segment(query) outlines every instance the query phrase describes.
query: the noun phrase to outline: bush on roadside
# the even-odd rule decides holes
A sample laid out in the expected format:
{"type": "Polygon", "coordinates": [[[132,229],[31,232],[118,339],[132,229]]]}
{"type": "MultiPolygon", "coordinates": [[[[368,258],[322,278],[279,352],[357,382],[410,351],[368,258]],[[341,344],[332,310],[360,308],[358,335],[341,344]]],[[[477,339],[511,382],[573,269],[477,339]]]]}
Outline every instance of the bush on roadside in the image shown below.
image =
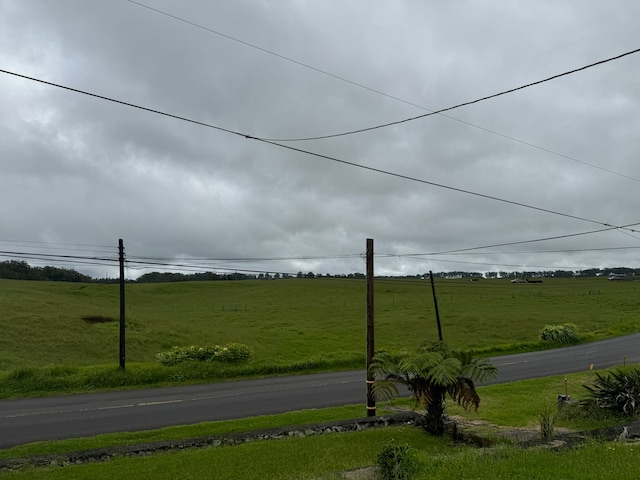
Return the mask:
{"type": "Polygon", "coordinates": [[[175,346],[168,350],[157,354],[156,357],[160,363],[166,366],[176,365],[183,362],[190,361],[195,361],[237,363],[249,360],[252,353],[250,347],[244,344],[238,343],[232,343],[222,346],[218,345],[210,346],[175,346]]]}
{"type": "Polygon", "coordinates": [[[419,464],[417,458],[416,450],[412,448],[407,444],[396,444],[392,442],[385,445],[377,457],[377,465],[383,480],[409,480],[415,477],[419,470],[419,464]]]}
{"type": "Polygon", "coordinates": [[[588,392],[587,397],[583,400],[583,404],[588,408],[594,409],[595,407],[631,417],[640,418],[640,368],[619,369],[605,374],[596,373],[596,379],[592,385],[584,385],[588,392]]]}
{"type": "Polygon", "coordinates": [[[558,344],[573,344],[579,342],[579,336],[576,330],[576,326],[570,323],[566,323],[561,325],[548,325],[540,330],[540,339],[542,342],[558,344]]]}

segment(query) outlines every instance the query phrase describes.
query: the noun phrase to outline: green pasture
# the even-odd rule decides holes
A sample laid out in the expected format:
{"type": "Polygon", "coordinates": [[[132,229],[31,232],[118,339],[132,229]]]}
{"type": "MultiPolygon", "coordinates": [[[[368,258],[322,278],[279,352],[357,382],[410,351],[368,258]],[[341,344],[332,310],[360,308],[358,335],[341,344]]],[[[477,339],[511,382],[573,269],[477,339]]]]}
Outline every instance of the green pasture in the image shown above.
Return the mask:
{"type": "MultiPolygon", "coordinates": [[[[364,359],[365,344],[366,290],[365,280],[323,278],[262,281],[196,282],[160,284],[126,284],[127,362],[154,362],[156,354],[173,346],[221,344],[239,342],[251,345],[255,362],[296,362],[333,355],[346,355],[364,359]]],[[[640,293],[635,282],[610,282],[603,278],[546,280],[541,284],[512,284],[507,280],[437,280],[436,289],[444,337],[451,346],[490,352],[537,347],[539,329],[548,324],[574,323],[583,339],[591,340],[633,332],[640,328],[640,293]]],[[[25,367],[118,364],[119,289],[116,285],[0,280],[0,315],[3,333],[0,337],[0,372],[25,367]],[[93,316],[112,318],[113,322],[87,323],[83,318],[93,316]]],[[[425,280],[396,279],[375,281],[376,348],[413,348],[423,341],[437,339],[437,330],[430,284],[425,280]]]]}

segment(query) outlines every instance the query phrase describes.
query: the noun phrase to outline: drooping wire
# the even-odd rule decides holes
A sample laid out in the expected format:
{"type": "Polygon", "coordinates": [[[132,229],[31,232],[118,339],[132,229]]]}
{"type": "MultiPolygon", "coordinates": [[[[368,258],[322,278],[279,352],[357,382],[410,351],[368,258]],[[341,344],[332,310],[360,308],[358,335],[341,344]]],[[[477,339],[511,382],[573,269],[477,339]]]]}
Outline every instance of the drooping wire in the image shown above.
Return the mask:
{"type": "MultiPolygon", "coordinates": [[[[617,227],[610,227],[606,228],[570,234],[559,235],[528,240],[501,243],[451,250],[426,253],[411,253],[405,255],[412,256],[424,256],[441,255],[463,253],[469,252],[475,250],[517,245],[547,241],[581,236],[604,232],[613,230],[617,230],[617,227]]],[[[620,228],[626,228],[638,225],[640,225],[640,222],[621,226],[620,228]]],[[[404,256],[400,254],[386,254],[390,256],[404,256]]]]}
{"type": "Polygon", "coordinates": [[[638,231],[628,228],[620,227],[604,222],[555,211],[493,196],[416,178],[357,163],[283,144],[267,139],[257,137],[199,121],[119,100],[85,91],[2,69],[0,72],[10,75],[37,82],[93,97],[164,116],[214,129],[238,136],[297,152],[335,162],[391,176],[402,179],[416,182],[492,200],[559,216],[584,221],[622,230],[628,230],[638,233],[638,231]]]}
{"type": "Polygon", "coordinates": [[[131,3],[167,17],[214,34],[292,63],[368,91],[412,106],[429,112],[455,121],[507,139],[545,152],[566,159],[615,175],[640,183],[639,179],[569,156],[499,132],[443,113],[443,111],[436,111],[418,104],[381,91],[338,75],[267,49],[226,34],[170,13],[133,0],[127,0],[131,3]]]}
{"type": "Polygon", "coordinates": [[[438,114],[481,102],[518,91],[556,79],[561,77],[566,76],[600,65],[640,52],[640,48],[633,50],[568,71],[549,77],[490,95],[469,101],[421,115],[408,118],[401,120],[349,131],[333,134],[312,137],[290,138],[264,138],[264,140],[268,140],[276,142],[294,142],[316,140],[326,139],[339,137],[361,133],[413,121],[438,114]]]}

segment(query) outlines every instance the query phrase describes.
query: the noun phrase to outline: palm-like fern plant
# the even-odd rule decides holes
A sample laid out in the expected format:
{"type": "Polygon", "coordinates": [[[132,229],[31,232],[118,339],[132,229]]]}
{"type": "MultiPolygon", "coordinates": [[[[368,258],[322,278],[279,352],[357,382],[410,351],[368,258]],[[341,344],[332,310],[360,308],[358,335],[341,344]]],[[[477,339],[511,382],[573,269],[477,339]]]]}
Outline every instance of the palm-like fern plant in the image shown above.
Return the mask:
{"type": "Polygon", "coordinates": [[[587,397],[583,400],[583,404],[589,406],[594,405],[602,409],[610,410],[619,413],[636,418],[640,417],[640,369],[636,367],[631,368],[619,369],[603,374],[596,372],[596,379],[592,385],[583,385],[588,391],[587,397]]]}
{"type": "Polygon", "coordinates": [[[375,375],[374,392],[379,396],[390,398],[398,394],[397,385],[402,384],[407,386],[417,404],[425,407],[424,425],[426,430],[437,435],[445,434],[445,402],[447,394],[465,409],[472,407],[477,410],[480,400],[475,389],[474,381],[482,381],[495,377],[497,370],[487,359],[475,357],[469,352],[451,350],[443,341],[430,344],[424,344],[415,352],[402,351],[395,353],[383,351],[376,353],[370,368],[371,373],[375,375]]]}

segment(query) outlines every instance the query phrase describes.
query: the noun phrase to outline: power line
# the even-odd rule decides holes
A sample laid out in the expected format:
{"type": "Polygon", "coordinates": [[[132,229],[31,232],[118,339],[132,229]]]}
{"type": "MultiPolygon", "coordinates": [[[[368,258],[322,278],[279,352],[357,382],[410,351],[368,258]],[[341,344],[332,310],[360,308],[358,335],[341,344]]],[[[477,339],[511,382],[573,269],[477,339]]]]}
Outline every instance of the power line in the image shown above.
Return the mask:
{"type": "Polygon", "coordinates": [[[561,77],[569,75],[634,54],[640,52],[640,48],[623,53],[616,56],[595,62],[585,66],[568,71],[540,80],[494,94],[438,110],[425,114],[396,121],[365,128],[339,133],[320,136],[299,138],[266,138],[263,140],[268,140],[276,142],[292,142],[316,140],[340,137],[379,129],[412,121],[477,103],[508,94],[550,81],[561,77]]]}
{"type": "Polygon", "coordinates": [[[29,252],[5,251],[0,251],[0,256],[7,257],[21,257],[33,259],[54,260],[68,259],[71,260],[85,260],[105,262],[118,262],[117,258],[100,257],[90,256],[62,255],[49,254],[29,252]]]}
{"type": "Polygon", "coordinates": [[[255,138],[245,134],[221,127],[180,116],[164,112],[154,109],[134,104],[97,94],[63,85],[50,82],[40,79],[2,69],[0,69],[0,72],[55,87],[107,101],[156,114],[217,130],[247,138],[255,138]]]}
{"type": "Polygon", "coordinates": [[[220,32],[213,29],[153,7],[141,3],[133,0],[127,0],[131,3],[154,12],[233,41],[300,66],[368,91],[409,105],[430,112],[430,115],[438,115],[504,138],[581,164],[640,183],[639,179],[581,160],[571,156],[559,153],[549,149],[478,125],[449,115],[444,114],[442,110],[436,111],[407,100],[398,97],[367,86],[338,75],[267,49],[220,32]]]}
{"type": "MultiPolygon", "coordinates": [[[[486,245],[482,246],[470,247],[459,249],[436,252],[424,253],[419,253],[405,254],[409,256],[424,256],[441,255],[459,253],[468,252],[476,250],[499,247],[516,245],[561,239],[598,233],[614,230],[621,228],[628,228],[636,225],[640,225],[640,223],[634,223],[616,227],[611,227],[589,231],[570,234],[559,235],[535,239],[486,245]]],[[[389,256],[402,256],[402,254],[386,254],[389,256]]]]}
{"type": "MultiPolygon", "coordinates": [[[[356,254],[331,255],[315,256],[304,256],[282,257],[222,257],[218,258],[210,257],[189,257],[189,261],[227,262],[260,262],[283,261],[312,260],[326,260],[339,259],[362,258],[361,252],[356,254]]],[[[175,260],[175,257],[149,257],[129,256],[129,259],[159,261],[166,261],[175,260]]]]}
{"type": "Polygon", "coordinates": [[[619,227],[603,222],[563,213],[551,210],[493,196],[446,185],[384,170],[373,167],[367,166],[329,156],[308,151],[287,145],[285,145],[265,139],[250,137],[255,140],[302,153],[367,170],[399,178],[450,190],[475,196],[518,206],[543,212],[592,223],[598,224],[615,229],[621,228],[635,232],[638,231],[622,227],[619,227]]]}
{"type": "MultiPolygon", "coordinates": [[[[79,265],[103,266],[106,264],[118,264],[119,258],[112,258],[70,255],[48,254],[31,252],[9,251],[0,251],[0,257],[4,257],[33,260],[40,262],[69,263],[79,265]]],[[[266,271],[255,269],[241,269],[229,267],[224,267],[208,265],[200,265],[188,263],[162,262],[131,260],[132,257],[128,256],[126,262],[128,268],[137,269],[142,269],[156,267],[161,267],[165,269],[195,270],[198,271],[214,268],[219,271],[234,272],[263,273],[277,273],[291,275],[296,275],[295,273],[287,272],[276,272],[272,270],[266,271]]]]}
{"type": "Polygon", "coordinates": [[[68,256],[64,257],[57,257],[53,255],[43,257],[32,253],[8,252],[9,253],[0,252],[0,257],[5,257],[13,259],[28,260],[32,260],[37,264],[43,264],[46,266],[52,265],[67,264],[74,266],[102,266],[114,264],[117,264],[118,259],[105,259],[97,258],[92,260],[89,256],[86,260],[79,257],[68,256]]]}
{"type": "Polygon", "coordinates": [[[201,265],[185,263],[157,262],[145,261],[138,261],[128,260],[128,263],[132,265],[136,265],[140,268],[145,268],[160,267],[168,269],[173,269],[202,270],[214,268],[215,270],[220,271],[242,273],[276,273],[296,276],[296,273],[288,272],[277,272],[273,270],[245,269],[241,269],[230,267],[225,267],[206,265],[201,265]]]}
{"type": "MultiPolygon", "coordinates": [[[[126,261],[127,268],[135,270],[142,270],[159,267],[165,270],[172,270],[198,272],[222,272],[227,275],[231,272],[246,274],[277,274],[296,277],[299,273],[275,270],[245,269],[204,264],[133,260],[130,258],[152,258],[150,257],[128,257],[126,261]]],[[[65,263],[76,265],[100,266],[117,264],[118,258],[97,257],[70,255],[41,254],[32,252],[0,251],[0,257],[5,257],[34,260],[38,262],[52,262],[56,264],[65,263]]],[[[586,267],[548,266],[543,266],[522,264],[466,261],[462,260],[434,259],[432,261],[443,263],[449,263],[498,267],[512,267],[532,269],[567,269],[571,270],[582,269],[586,267]]],[[[425,261],[424,256],[429,254],[391,254],[377,253],[376,256],[380,258],[398,258],[425,261]]],[[[608,248],[561,250],[557,253],[628,249],[640,247],[613,247],[608,248]]],[[[334,256],[326,255],[312,258],[344,258],[341,256],[334,256]]],[[[547,252],[510,252],[511,254],[526,253],[548,253],[553,251],[547,252]]],[[[355,255],[351,258],[360,257],[363,255],[355,255]]],[[[240,259],[236,260],[251,260],[250,258],[240,259]]]]}
{"type": "Polygon", "coordinates": [[[94,252],[98,251],[102,253],[107,253],[117,251],[117,247],[98,245],[71,244],[67,243],[42,242],[34,241],[10,240],[0,240],[0,245],[12,247],[21,247],[32,248],[42,250],[62,250],[66,251],[71,249],[75,251],[94,252]],[[79,247],[87,247],[85,248],[77,248],[79,247]]]}
{"type": "Polygon", "coordinates": [[[313,152],[288,145],[281,144],[271,140],[252,136],[228,129],[146,107],[92,93],[6,70],[0,68],[0,72],[74,92],[82,94],[134,108],[198,125],[214,129],[238,136],[308,155],[370,171],[398,178],[454,191],[534,210],[555,215],[602,225],[607,227],[639,233],[638,231],[624,227],[620,227],[604,222],[534,206],[489,195],[433,182],[364,165],[313,152]]]}
{"type": "Polygon", "coordinates": [[[495,252],[478,252],[456,253],[446,254],[449,255],[507,255],[524,254],[569,253],[577,253],[597,251],[607,251],[630,250],[640,249],[640,246],[626,246],[622,247],[604,247],[592,248],[570,249],[553,250],[523,251],[495,252]]]}

